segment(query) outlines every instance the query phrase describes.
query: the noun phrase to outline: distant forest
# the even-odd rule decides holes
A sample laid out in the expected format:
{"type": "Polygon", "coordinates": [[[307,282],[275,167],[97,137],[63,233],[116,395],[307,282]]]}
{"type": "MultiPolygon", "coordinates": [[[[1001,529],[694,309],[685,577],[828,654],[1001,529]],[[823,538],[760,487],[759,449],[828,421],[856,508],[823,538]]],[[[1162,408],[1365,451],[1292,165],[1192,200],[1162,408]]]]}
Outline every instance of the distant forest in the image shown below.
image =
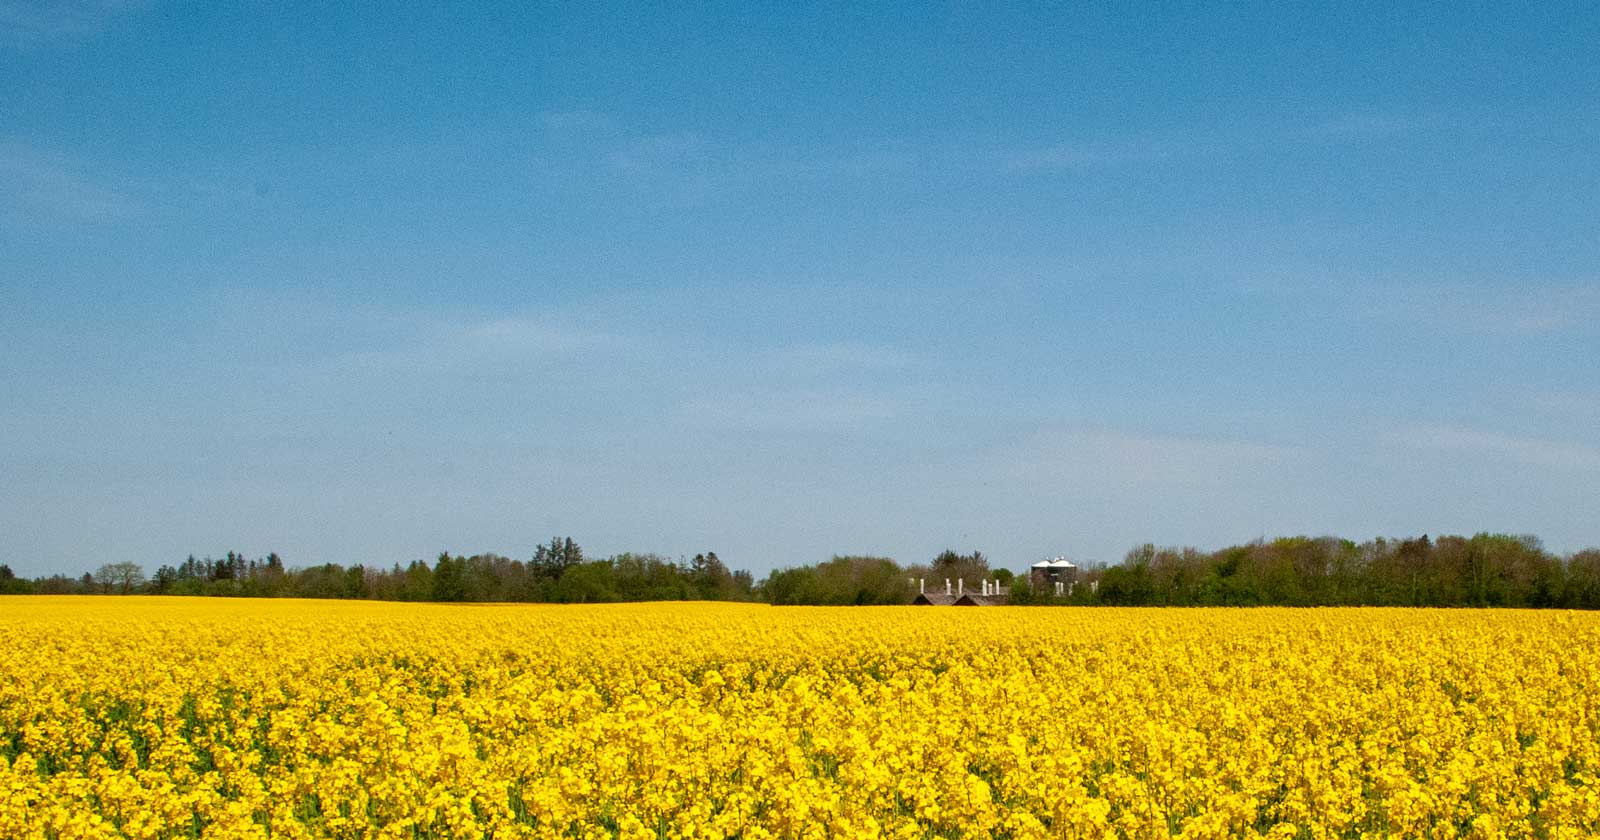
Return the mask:
{"type": "Polygon", "coordinates": [[[758,582],[749,572],[729,570],[713,551],[674,561],[655,554],[622,554],[590,560],[571,538],[555,538],[525,562],[490,553],[461,557],[442,552],[431,564],[421,560],[388,568],[335,564],[289,568],[275,552],[252,560],[237,552],[159,567],[151,576],[135,562],[109,563],[79,577],[18,578],[8,565],[0,565],[0,594],[138,594],[386,600],[390,601],[582,603],[671,600],[757,601],[780,605],[906,604],[917,596],[919,579],[929,592],[943,592],[945,580],[963,581],[970,591],[987,579],[1005,586],[1012,604],[1216,606],[1293,605],[1600,608],[1600,548],[1562,556],[1546,551],[1536,537],[1481,533],[1474,535],[1352,541],[1333,537],[1287,537],[1206,551],[1190,548],[1135,547],[1119,564],[1080,567],[1063,596],[1031,589],[1027,573],[992,567],[983,553],[945,551],[926,563],[904,565],[882,557],[838,556],[819,564],[776,570],[758,582]]]}

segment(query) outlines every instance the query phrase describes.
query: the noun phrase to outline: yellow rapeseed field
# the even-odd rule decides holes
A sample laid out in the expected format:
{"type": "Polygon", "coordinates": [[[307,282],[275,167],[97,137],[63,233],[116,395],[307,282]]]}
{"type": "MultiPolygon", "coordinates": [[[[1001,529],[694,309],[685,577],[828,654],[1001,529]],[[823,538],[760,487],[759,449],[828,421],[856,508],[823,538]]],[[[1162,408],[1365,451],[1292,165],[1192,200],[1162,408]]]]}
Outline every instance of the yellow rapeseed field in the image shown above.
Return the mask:
{"type": "Polygon", "coordinates": [[[827,837],[1585,837],[1600,834],[1600,614],[1356,609],[776,608],[750,605],[474,606],[205,599],[0,597],[0,838],[827,837]]]}

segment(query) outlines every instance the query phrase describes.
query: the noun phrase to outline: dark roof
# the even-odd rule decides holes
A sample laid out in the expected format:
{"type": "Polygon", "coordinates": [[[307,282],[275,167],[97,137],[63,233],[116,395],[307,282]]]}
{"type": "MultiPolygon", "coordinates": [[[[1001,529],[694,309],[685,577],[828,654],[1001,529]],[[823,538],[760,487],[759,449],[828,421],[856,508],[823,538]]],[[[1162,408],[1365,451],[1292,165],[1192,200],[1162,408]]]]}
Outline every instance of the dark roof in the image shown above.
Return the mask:
{"type": "Polygon", "coordinates": [[[987,595],[967,593],[954,601],[954,606],[973,606],[1006,605],[1009,600],[1009,594],[987,595]]]}
{"type": "Polygon", "coordinates": [[[938,594],[919,594],[913,602],[913,605],[952,605],[956,603],[957,597],[952,595],[938,594]]]}

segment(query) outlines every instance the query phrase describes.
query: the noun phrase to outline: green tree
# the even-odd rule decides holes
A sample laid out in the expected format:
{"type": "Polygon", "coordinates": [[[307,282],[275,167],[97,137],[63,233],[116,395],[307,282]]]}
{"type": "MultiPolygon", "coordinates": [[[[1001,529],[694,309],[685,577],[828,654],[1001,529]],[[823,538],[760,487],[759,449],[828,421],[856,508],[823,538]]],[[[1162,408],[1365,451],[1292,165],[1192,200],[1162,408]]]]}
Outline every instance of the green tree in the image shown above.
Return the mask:
{"type": "Polygon", "coordinates": [[[166,594],[170,593],[178,578],[177,570],[172,565],[161,565],[151,580],[152,590],[158,594],[166,594]]]}
{"type": "Polygon", "coordinates": [[[555,600],[565,603],[591,603],[618,601],[612,565],[609,561],[599,560],[580,563],[568,567],[555,586],[555,600]]]}
{"type": "Polygon", "coordinates": [[[1588,549],[1577,553],[1568,558],[1565,564],[1565,583],[1562,594],[1561,605],[1569,608],[1600,609],[1600,549],[1588,549]]]}
{"type": "Polygon", "coordinates": [[[110,592],[114,589],[120,594],[129,594],[144,584],[145,576],[142,567],[138,564],[129,561],[103,565],[94,573],[93,581],[103,592],[110,592]]]}
{"type": "Polygon", "coordinates": [[[728,600],[737,596],[738,585],[733,575],[713,551],[695,555],[689,565],[689,577],[697,598],[704,600],[728,600]]]}
{"type": "Polygon", "coordinates": [[[582,550],[570,537],[564,538],[553,538],[548,546],[542,545],[538,547],[530,565],[536,576],[550,580],[558,580],[569,569],[584,561],[582,550]]]}
{"type": "Polygon", "coordinates": [[[455,602],[464,601],[466,597],[465,574],[465,558],[451,558],[448,552],[441,552],[433,569],[431,600],[442,602],[455,602]]]}
{"type": "Polygon", "coordinates": [[[963,581],[967,590],[981,586],[980,582],[991,576],[987,557],[980,551],[975,550],[968,554],[961,554],[947,548],[935,557],[929,567],[929,576],[934,579],[925,582],[930,587],[936,583],[942,590],[944,579],[954,582],[963,581]]]}
{"type": "Polygon", "coordinates": [[[426,601],[432,599],[434,590],[433,583],[434,576],[433,569],[423,560],[418,559],[411,562],[404,572],[404,581],[401,588],[401,596],[404,601],[426,601]]]}
{"type": "Polygon", "coordinates": [[[909,603],[916,591],[907,581],[906,571],[889,558],[854,556],[836,556],[822,564],[773,571],[761,586],[762,594],[773,604],[850,605],[909,603]]]}
{"type": "Polygon", "coordinates": [[[0,564],[0,594],[21,594],[29,592],[31,588],[28,581],[18,578],[9,565],[0,564]]]}

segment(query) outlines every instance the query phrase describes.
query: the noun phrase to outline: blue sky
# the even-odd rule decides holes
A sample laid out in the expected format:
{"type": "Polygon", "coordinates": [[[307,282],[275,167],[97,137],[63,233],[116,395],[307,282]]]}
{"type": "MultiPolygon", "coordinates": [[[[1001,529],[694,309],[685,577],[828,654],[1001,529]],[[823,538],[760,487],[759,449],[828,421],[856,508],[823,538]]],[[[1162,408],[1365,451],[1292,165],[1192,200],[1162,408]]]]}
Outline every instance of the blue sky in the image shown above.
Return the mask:
{"type": "Polygon", "coordinates": [[[1211,547],[1281,534],[1535,533],[1561,553],[1600,543],[1600,32],[1592,7],[1278,3],[1207,8],[730,5],[689,9],[509,5],[362,13],[309,4],[0,1],[0,559],[22,574],[73,573],[130,558],[151,568],[196,554],[281,552],[290,564],[407,562],[446,550],[527,556],[553,534],[571,534],[592,553],[713,551],[752,571],[863,552],[922,562],[944,547],[979,550],[1016,569],[1046,554],[1113,562],[1138,541],[1211,547]]]}

